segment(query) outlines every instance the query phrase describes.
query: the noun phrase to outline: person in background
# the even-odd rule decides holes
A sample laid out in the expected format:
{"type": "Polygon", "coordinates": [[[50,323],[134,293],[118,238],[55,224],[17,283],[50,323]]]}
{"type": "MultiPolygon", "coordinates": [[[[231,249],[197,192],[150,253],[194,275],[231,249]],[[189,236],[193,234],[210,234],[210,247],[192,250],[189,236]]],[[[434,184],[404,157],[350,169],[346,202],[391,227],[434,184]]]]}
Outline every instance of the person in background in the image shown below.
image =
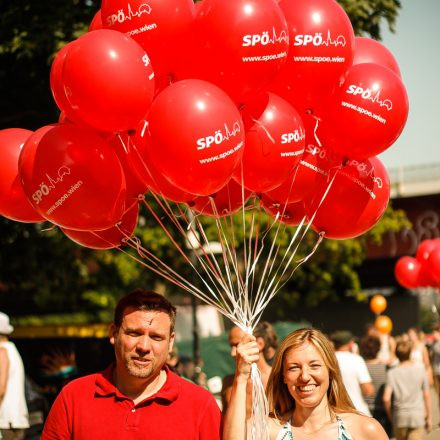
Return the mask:
{"type": "Polygon", "coordinates": [[[42,440],[61,439],[89,440],[94,439],[159,439],[164,440],[187,439],[212,440],[219,439],[221,415],[216,401],[208,391],[174,374],[165,363],[173,346],[176,309],[165,297],[154,292],[138,289],[123,297],[116,306],[113,324],[110,329],[110,341],[115,350],[115,363],[102,372],[76,379],[64,387],[52,406],[43,430],[42,440]]]}
{"type": "MultiPolygon", "coordinates": [[[[266,346],[266,341],[265,330],[273,327],[268,323],[261,321],[255,328],[254,333],[259,349],[262,354],[259,358],[257,365],[261,375],[261,380],[265,388],[267,383],[271,369],[270,365],[267,362],[263,354],[266,346]]],[[[229,375],[224,377],[222,387],[221,398],[222,396],[222,412],[225,413],[227,409],[232,389],[232,384],[234,379],[234,375],[229,375]]],[[[231,355],[235,360],[237,352],[237,347],[244,336],[245,332],[235,325],[229,332],[229,342],[231,349],[231,355]]],[[[251,402],[252,389],[251,384],[249,381],[248,388],[247,415],[250,416],[252,400],[251,402]]]]}
{"type": "Polygon", "coordinates": [[[433,333],[434,341],[431,347],[431,359],[434,377],[434,382],[438,398],[440,403],[440,324],[438,323],[433,326],[433,333]]]}
{"type": "MultiPolygon", "coordinates": [[[[318,329],[298,329],[287,336],[280,346],[275,359],[267,387],[269,410],[268,426],[270,440],[314,439],[325,440],[386,440],[388,437],[381,426],[375,419],[361,415],[354,408],[344,386],[336,357],[331,343],[318,329]]],[[[237,365],[230,405],[224,419],[223,440],[245,440],[247,428],[246,421],[246,388],[253,362],[257,362],[261,354],[255,336],[245,335],[237,348],[237,365]]]]}
{"type": "Polygon", "coordinates": [[[263,355],[268,365],[272,366],[279,343],[277,334],[273,326],[269,322],[265,321],[261,321],[256,327],[253,334],[258,338],[262,338],[264,340],[263,355]]]}
{"type": "Polygon", "coordinates": [[[10,341],[8,336],[13,332],[13,326],[9,324],[9,317],[0,311],[0,437],[4,440],[21,440],[25,438],[25,430],[29,427],[28,412],[25,396],[25,376],[23,363],[20,355],[14,343],[10,341]]]}
{"type": "Polygon", "coordinates": [[[397,342],[396,347],[396,355],[400,362],[399,365],[389,370],[387,374],[387,378],[383,398],[385,409],[389,418],[393,424],[396,440],[422,440],[424,426],[428,432],[432,429],[432,408],[428,380],[424,366],[420,363],[415,363],[410,359],[412,348],[412,342],[402,340],[397,342]],[[393,398],[393,406],[391,403],[393,398]]]}
{"type": "Polygon", "coordinates": [[[434,383],[433,373],[429,357],[429,353],[427,348],[425,344],[421,338],[420,339],[419,332],[414,328],[409,328],[407,332],[409,340],[412,342],[412,348],[410,358],[414,363],[419,363],[424,365],[425,369],[428,379],[428,383],[431,387],[434,383]]]}
{"type": "Polygon", "coordinates": [[[373,336],[379,338],[380,342],[380,349],[377,355],[378,359],[389,367],[391,367],[399,363],[395,355],[395,349],[396,343],[395,339],[392,335],[379,332],[375,326],[373,323],[367,325],[366,336],[373,336]]]}
{"type": "Polygon", "coordinates": [[[334,345],[339,366],[345,387],[355,408],[360,412],[371,417],[371,414],[363,397],[373,396],[375,391],[371,378],[364,360],[360,355],[352,353],[352,349],[354,341],[353,335],[348,331],[341,330],[332,333],[330,337],[334,345]]]}
{"type": "Polygon", "coordinates": [[[375,336],[365,336],[360,341],[359,347],[360,349],[360,355],[364,358],[376,392],[372,395],[364,398],[373,417],[377,419],[390,437],[392,433],[392,426],[384,407],[383,398],[383,393],[386,381],[387,369],[386,365],[378,356],[380,351],[381,343],[379,338],[375,336]]]}

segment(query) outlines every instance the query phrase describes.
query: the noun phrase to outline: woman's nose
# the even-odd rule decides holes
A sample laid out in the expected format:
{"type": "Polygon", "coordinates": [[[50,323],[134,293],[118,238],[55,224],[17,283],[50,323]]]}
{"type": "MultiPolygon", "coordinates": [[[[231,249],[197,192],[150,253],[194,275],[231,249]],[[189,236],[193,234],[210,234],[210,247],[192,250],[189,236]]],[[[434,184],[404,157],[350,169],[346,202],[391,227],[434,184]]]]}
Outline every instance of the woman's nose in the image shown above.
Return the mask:
{"type": "Polygon", "coordinates": [[[308,381],[310,378],[309,370],[306,368],[302,368],[300,376],[301,380],[306,381],[308,381]]]}

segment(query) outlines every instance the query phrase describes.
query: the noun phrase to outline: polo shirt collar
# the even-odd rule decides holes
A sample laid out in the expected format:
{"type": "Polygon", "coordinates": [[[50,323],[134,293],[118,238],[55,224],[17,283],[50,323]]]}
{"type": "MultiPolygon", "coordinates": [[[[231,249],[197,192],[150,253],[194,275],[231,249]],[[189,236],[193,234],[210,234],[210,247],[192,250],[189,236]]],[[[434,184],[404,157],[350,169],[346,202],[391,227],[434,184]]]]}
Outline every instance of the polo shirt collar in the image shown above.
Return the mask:
{"type": "MultiPolygon", "coordinates": [[[[171,371],[166,364],[163,368],[167,374],[167,378],[164,384],[158,392],[142,401],[137,405],[153,400],[162,400],[170,403],[177,399],[181,388],[181,382],[176,374],[171,371]]],[[[131,400],[117,389],[113,383],[113,379],[114,363],[105,370],[97,374],[95,382],[95,394],[104,397],[109,397],[113,395],[120,399],[127,400],[131,400]]]]}

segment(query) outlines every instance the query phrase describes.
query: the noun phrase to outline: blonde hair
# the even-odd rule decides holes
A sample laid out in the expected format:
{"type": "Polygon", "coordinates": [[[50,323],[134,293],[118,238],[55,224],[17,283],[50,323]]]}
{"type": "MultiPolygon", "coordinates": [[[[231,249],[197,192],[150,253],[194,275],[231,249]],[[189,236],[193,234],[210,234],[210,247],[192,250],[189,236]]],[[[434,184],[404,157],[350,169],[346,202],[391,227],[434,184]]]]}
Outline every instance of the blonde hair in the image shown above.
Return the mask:
{"type": "Polygon", "coordinates": [[[283,341],[277,352],[268,381],[266,391],[268,399],[270,414],[279,419],[287,413],[295,410],[295,401],[289,392],[287,387],[284,382],[283,368],[287,351],[294,350],[308,343],[314,346],[322,357],[329,372],[329,387],[327,393],[328,401],[331,412],[336,413],[350,412],[357,413],[350,399],[343,383],[337,359],[334,352],[333,346],[326,336],[319,330],[311,328],[303,328],[295,331],[289,334],[283,341]]]}

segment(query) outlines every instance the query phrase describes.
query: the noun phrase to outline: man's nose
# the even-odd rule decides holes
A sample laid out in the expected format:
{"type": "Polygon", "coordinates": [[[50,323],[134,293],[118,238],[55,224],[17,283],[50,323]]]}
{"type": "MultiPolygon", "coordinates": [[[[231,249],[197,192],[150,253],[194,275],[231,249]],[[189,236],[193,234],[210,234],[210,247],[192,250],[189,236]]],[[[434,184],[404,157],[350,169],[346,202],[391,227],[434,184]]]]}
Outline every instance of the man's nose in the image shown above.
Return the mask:
{"type": "Polygon", "coordinates": [[[139,337],[136,346],[137,349],[143,352],[147,352],[150,351],[151,347],[151,344],[150,339],[147,335],[139,337]]]}

